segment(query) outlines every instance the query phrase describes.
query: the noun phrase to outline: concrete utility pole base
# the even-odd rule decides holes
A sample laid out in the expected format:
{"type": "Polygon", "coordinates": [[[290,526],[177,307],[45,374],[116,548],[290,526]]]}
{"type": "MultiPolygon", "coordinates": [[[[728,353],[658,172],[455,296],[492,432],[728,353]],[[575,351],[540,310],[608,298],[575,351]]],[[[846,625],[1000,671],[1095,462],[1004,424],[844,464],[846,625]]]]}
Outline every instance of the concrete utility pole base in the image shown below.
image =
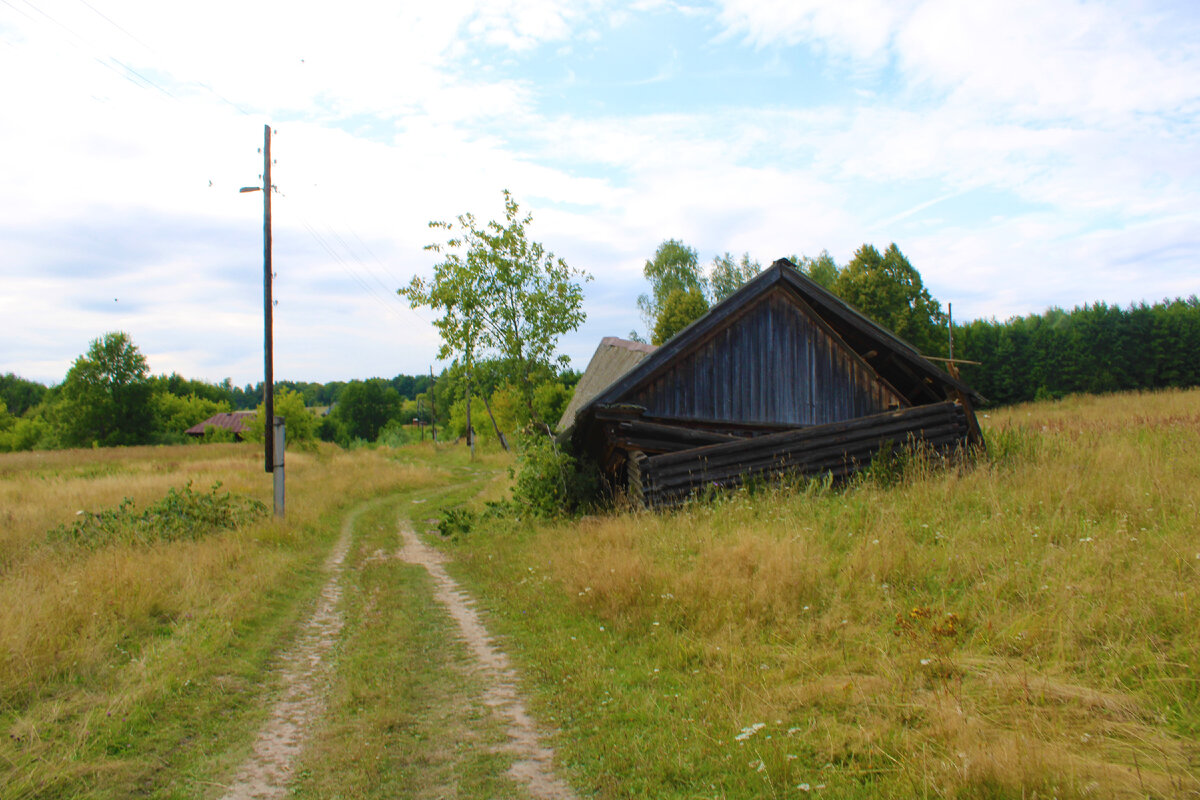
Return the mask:
{"type": "Polygon", "coordinates": [[[285,443],[285,421],[283,417],[275,416],[273,425],[274,437],[273,479],[274,499],[274,512],[277,517],[283,517],[285,510],[285,493],[284,488],[285,484],[284,467],[285,443]]]}

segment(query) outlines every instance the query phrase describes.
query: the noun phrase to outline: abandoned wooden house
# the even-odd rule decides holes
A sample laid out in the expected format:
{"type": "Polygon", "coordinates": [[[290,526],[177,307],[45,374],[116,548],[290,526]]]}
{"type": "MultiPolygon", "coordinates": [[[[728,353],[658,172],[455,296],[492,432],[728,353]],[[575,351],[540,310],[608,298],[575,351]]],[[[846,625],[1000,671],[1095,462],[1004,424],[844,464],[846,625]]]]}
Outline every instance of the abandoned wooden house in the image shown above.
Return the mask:
{"type": "Polygon", "coordinates": [[[601,342],[559,424],[561,441],[571,440],[577,453],[598,463],[610,483],[649,507],[671,506],[708,487],[736,487],[748,480],[791,474],[844,476],[864,467],[884,447],[916,440],[942,452],[982,442],[972,406],[984,398],[888,331],[865,317],[781,259],[659,348],[609,337],[601,342]]]}

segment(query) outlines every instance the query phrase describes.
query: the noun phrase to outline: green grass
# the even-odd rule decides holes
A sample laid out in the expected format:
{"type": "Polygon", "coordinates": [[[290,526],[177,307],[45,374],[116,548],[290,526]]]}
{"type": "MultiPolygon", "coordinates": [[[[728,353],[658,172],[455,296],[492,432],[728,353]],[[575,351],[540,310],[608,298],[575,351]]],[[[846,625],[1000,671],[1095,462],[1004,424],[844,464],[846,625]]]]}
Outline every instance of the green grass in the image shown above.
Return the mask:
{"type": "Polygon", "coordinates": [[[289,513],[286,520],[238,521],[233,529],[214,531],[194,541],[119,536],[82,548],[67,539],[45,547],[47,530],[82,518],[75,510],[98,513],[117,507],[125,496],[135,497],[138,509],[158,505],[192,480],[203,486],[220,479],[240,495],[269,500],[270,480],[262,476],[258,450],[240,446],[176,447],[0,455],[0,492],[8,522],[0,540],[0,798],[210,797],[244,759],[279,687],[271,668],[293,639],[325,580],[321,567],[347,510],[365,499],[447,481],[451,472],[437,465],[457,456],[418,448],[402,464],[389,452],[293,454],[289,459],[289,513]]]}
{"type": "MultiPolygon", "coordinates": [[[[1067,399],[991,412],[984,421],[992,456],[974,465],[935,471],[913,465],[899,480],[735,494],[666,514],[612,512],[569,522],[532,523],[481,516],[449,542],[426,534],[454,559],[449,568],[480,600],[489,627],[520,671],[533,715],[550,733],[562,773],[585,798],[911,797],[1194,797],[1200,789],[1200,633],[1196,611],[1200,581],[1200,391],[1067,399]]],[[[279,687],[269,678],[326,579],[320,568],[348,510],[364,502],[342,578],[345,624],[335,651],[327,710],[302,756],[293,790],[298,797],[513,797],[502,730],[479,703],[480,685],[422,570],[394,559],[397,517],[405,513],[426,533],[443,508],[476,508],[506,495],[506,457],[488,452],[469,463],[462,447],[299,454],[289,460],[289,519],[211,533],[196,541],[114,543],[95,548],[44,548],[45,531],[133,496],[141,509],[191,480],[267,500],[255,449],[215,446],[0,456],[0,493],[6,522],[0,545],[0,797],[215,797],[246,755],[279,687]]]]}
{"type": "Polygon", "coordinates": [[[800,797],[816,791],[831,797],[978,797],[1193,796],[1200,788],[1200,637],[1195,610],[1200,563],[1196,529],[1200,503],[1200,391],[1068,399],[993,412],[984,421],[994,457],[958,470],[911,469],[898,484],[867,481],[838,491],[812,487],[750,496],[742,493],[670,514],[616,513],[567,524],[485,526],[449,545],[460,578],[477,593],[526,676],[536,716],[558,729],[559,756],[583,791],[599,797],[800,797]]]}
{"type": "MultiPolygon", "coordinates": [[[[414,495],[404,494],[369,509],[358,521],[355,544],[347,563],[343,609],[347,624],[341,636],[327,711],[300,765],[294,789],[295,797],[344,798],[485,798],[518,796],[506,773],[512,758],[501,751],[505,733],[480,700],[482,690],[463,644],[457,639],[454,623],[432,599],[430,580],[424,569],[393,558],[398,547],[397,516],[414,512],[422,520],[422,504],[413,504],[414,495]]],[[[433,499],[451,501],[444,494],[433,499]]]]}

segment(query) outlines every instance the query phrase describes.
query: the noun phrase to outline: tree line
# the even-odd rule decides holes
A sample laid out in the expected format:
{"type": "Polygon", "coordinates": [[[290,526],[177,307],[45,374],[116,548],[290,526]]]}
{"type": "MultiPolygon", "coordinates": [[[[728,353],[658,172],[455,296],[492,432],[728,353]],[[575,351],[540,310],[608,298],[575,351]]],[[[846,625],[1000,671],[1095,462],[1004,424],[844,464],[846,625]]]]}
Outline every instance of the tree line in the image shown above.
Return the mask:
{"type": "MultiPolygon", "coordinates": [[[[449,234],[445,242],[428,247],[441,257],[431,280],[416,279],[398,292],[412,304],[442,312],[435,322],[444,342],[438,357],[454,359],[440,373],[330,382],[276,381],[276,412],[287,419],[289,442],[323,439],[347,446],[364,442],[404,443],[439,430],[442,439],[503,437],[521,431],[549,431],[560,417],[580,377],[555,350],[558,337],[582,322],[582,285],[590,276],[570,267],[525,234],[530,219],[505,192],[505,221],[479,226],[470,214],[430,225],[449,234]],[[472,418],[472,398],[482,401],[486,415],[472,418]]],[[[954,354],[961,362],[961,377],[996,405],[1069,394],[1200,385],[1200,299],[1193,297],[1122,307],[1100,303],[997,321],[993,317],[953,327],[954,354]]],[[[220,412],[258,409],[253,438],[263,425],[263,384],[234,386],[229,378],[215,385],[174,374],[151,375],[147,361],[127,334],[113,331],[97,339],[73,363],[62,383],[48,387],[10,373],[0,377],[0,451],[183,442],[185,430],[220,412]]],[[[927,355],[941,357],[950,355],[949,319],[906,256],[893,243],[882,251],[866,243],[842,266],[825,251],[814,257],[793,254],[791,260],[801,272],[927,355]]],[[[654,345],[664,343],[762,270],[758,260],[724,253],[702,268],[696,250],[677,239],[664,240],[642,270],[651,290],[636,299],[649,339],[654,345]]]]}
{"type": "MultiPolygon", "coordinates": [[[[76,358],[62,383],[50,387],[9,373],[0,376],[0,452],[77,447],[184,443],[196,441],[184,431],[221,412],[258,410],[258,416],[246,438],[259,439],[265,420],[262,383],[237,387],[228,379],[214,384],[173,374],[153,375],[141,350],[125,332],[110,332],[91,342],[87,352],[76,358]]],[[[298,444],[319,439],[346,446],[382,441],[397,445],[439,432],[442,438],[463,437],[466,427],[465,400],[466,370],[456,361],[439,373],[329,382],[278,381],[274,384],[276,413],[286,419],[289,443],[298,444]]],[[[529,424],[531,416],[509,382],[511,370],[497,359],[483,359],[474,370],[477,393],[488,399],[502,430],[515,431],[529,424]]],[[[580,375],[570,370],[539,370],[531,374],[532,404],[541,417],[558,420],[580,375]]],[[[232,435],[223,430],[212,430],[205,441],[232,441],[232,435]]]]}
{"type": "MultiPolygon", "coordinates": [[[[1076,394],[1200,385],[1200,299],[1193,297],[1122,307],[1100,303],[1079,306],[1069,311],[1058,308],[1001,322],[993,318],[953,325],[954,356],[978,364],[960,363],[961,377],[996,405],[1076,394]]],[[[950,320],[906,256],[892,243],[883,251],[865,243],[847,264],[839,266],[826,250],[814,257],[792,255],[789,259],[807,276],[927,355],[946,359],[950,354],[950,320]]],[[[707,269],[701,267],[696,250],[673,238],[663,242],[642,269],[652,291],[637,298],[652,344],[662,344],[762,270],[747,252],[738,259],[727,253],[715,257],[707,269]]],[[[642,340],[635,330],[630,336],[642,340]]]]}
{"type": "Polygon", "coordinates": [[[1151,305],[1141,303],[1124,307],[1100,303],[1078,306],[1069,311],[1058,308],[1005,321],[978,320],[954,327],[955,356],[981,363],[961,365],[961,377],[993,403],[1001,405],[1037,399],[1057,398],[1072,393],[1092,393],[1196,386],[1200,384],[1200,301],[1194,294],[1186,299],[1165,300],[1151,305]]]}
{"type": "MultiPolygon", "coordinates": [[[[881,252],[872,245],[864,243],[845,266],[839,266],[826,250],[815,257],[792,255],[789,260],[808,277],[928,355],[943,356],[947,348],[946,313],[924,285],[919,273],[894,243],[881,252]]],[[[653,344],[662,344],[708,311],[711,306],[724,300],[761,271],[761,264],[745,253],[738,260],[728,252],[715,257],[707,270],[700,266],[697,250],[673,238],[663,242],[642,269],[652,291],[639,297],[637,303],[653,344]]],[[[629,335],[640,342],[643,338],[636,330],[629,335]]]]}

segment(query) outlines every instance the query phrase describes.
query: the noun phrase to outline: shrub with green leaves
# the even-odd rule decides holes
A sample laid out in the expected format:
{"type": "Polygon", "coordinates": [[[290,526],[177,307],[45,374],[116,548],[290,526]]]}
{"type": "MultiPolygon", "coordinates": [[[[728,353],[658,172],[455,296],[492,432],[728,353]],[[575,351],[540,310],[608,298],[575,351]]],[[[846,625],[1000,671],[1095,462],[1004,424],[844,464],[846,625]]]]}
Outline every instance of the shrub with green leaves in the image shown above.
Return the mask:
{"type": "Polygon", "coordinates": [[[97,549],[114,544],[141,545],[182,540],[196,540],[219,530],[233,529],[263,517],[268,513],[266,505],[255,499],[219,492],[220,482],[215,483],[208,494],[192,491],[191,480],[181,491],[171,488],[164,497],[141,512],[137,511],[132,499],[126,498],[115,508],[97,512],[81,511],[77,520],[71,525],[61,525],[47,533],[47,542],[53,546],[97,549]]]}
{"type": "Polygon", "coordinates": [[[594,468],[578,462],[572,453],[549,437],[541,434],[529,434],[521,438],[518,448],[518,461],[514,476],[513,499],[518,507],[529,509],[534,515],[549,517],[575,513],[592,504],[597,494],[598,480],[594,468]]]}
{"type": "Polygon", "coordinates": [[[456,539],[471,533],[477,521],[477,515],[468,509],[456,507],[445,509],[437,524],[437,529],[443,538],[456,539]]]}

